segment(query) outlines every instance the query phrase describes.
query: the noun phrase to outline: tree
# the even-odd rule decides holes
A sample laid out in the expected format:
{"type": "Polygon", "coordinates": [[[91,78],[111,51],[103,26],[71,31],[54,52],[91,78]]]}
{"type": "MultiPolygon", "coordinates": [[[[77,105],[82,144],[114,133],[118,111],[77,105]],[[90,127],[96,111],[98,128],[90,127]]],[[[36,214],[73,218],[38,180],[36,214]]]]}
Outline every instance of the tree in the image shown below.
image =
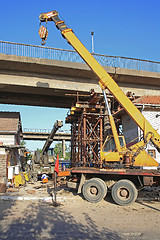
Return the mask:
{"type": "Polygon", "coordinates": [[[23,140],[21,140],[20,145],[22,146],[26,145],[26,142],[23,140]]]}
{"type": "Polygon", "coordinates": [[[57,143],[54,148],[54,153],[56,157],[58,153],[59,157],[59,158],[63,158],[62,144],[63,143],[57,143]]]}
{"type": "MultiPolygon", "coordinates": [[[[54,153],[56,157],[57,155],[58,154],[59,154],[59,158],[63,158],[63,156],[62,143],[57,143],[54,148],[54,153]]],[[[71,154],[70,145],[69,148],[66,144],[65,147],[65,155],[66,155],[65,159],[70,159],[71,154]]]]}

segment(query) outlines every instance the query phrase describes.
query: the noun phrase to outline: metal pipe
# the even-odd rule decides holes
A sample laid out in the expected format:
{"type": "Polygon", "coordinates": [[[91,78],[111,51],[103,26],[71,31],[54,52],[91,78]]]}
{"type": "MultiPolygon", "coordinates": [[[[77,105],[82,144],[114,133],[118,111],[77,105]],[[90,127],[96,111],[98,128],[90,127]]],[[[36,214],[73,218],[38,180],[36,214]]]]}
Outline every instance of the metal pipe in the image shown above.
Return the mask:
{"type": "Polygon", "coordinates": [[[104,89],[103,92],[103,93],[106,106],[107,107],[108,115],[111,116],[111,112],[109,106],[108,100],[104,89]]]}
{"type": "Polygon", "coordinates": [[[116,150],[119,152],[121,152],[121,148],[119,140],[119,138],[116,127],[113,116],[112,116],[109,106],[107,98],[105,91],[104,89],[103,92],[103,93],[106,106],[108,111],[109,119],[113,135],[116,147],[116,150]]]}

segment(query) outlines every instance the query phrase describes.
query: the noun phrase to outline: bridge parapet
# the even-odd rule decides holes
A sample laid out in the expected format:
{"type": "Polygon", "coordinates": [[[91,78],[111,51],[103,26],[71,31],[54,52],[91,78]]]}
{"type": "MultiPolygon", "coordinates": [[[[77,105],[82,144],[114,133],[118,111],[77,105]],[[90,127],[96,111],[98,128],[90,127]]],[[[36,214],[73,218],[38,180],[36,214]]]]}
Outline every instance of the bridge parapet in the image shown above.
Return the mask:
{"type": "MultiPolygon", "coordinates": [[[[41,46],[33,45],[18,43],[9,42],[5,41],[0,41],[0,53],[10,55],[22,56],[26,57],[37,58],[48,59],[55,60],[72,62],[83,63],[83,61],[81,58],[75,51],[41,46]]],[[[154,72],[160,73],[160,62],[145,60],[140,59],[123,57],[119,56],[111,56],[100,54],[93,54],[93,55],[98,62],[103,66],[105,66],[117,68],[123,68],[128,69],[145,71],[154,72]]]]}
{"type": "Polygon", "coordinates": [[[23,133],[27,133],[25,132],[30,133],[50,133],[51,131],[51,129],[42,129],[28,128],[24,128],[23,131],[23,133]]]}

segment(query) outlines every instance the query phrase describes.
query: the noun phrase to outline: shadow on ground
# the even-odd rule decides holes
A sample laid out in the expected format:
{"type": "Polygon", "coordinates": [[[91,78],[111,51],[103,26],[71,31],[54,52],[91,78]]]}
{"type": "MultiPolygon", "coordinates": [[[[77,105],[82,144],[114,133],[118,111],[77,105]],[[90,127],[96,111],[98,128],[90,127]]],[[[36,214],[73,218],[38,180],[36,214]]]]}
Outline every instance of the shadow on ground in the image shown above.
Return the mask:
{"type": "MultiPolygon", "coordinates": [[[[122,238],[115,232],[110,231],[107,227],[100,230],[94,222],[89,216],[88,214],[84,213],[83,214],[86,223],[84,224],[75,221],[74,217],[68,212],[63,210],[63,204],[59,207],[55,207],[50,203],[29,203],[27,207],[25,207],[23,212],[23,216],[18,219],[13,217],[11,222],[7,222],[8,225],[5,231],[0,230],[0,239],[8,239],[6,240],[15,239],[17,240],[22,239],[62,239],[66,240],[71,239],[94,239],[121,240],[122,238]]],[[[10,214],[9,210],[3,215],[10,214]]]]}
{"type": "Polygon", "coordinates": [[[7,205],[5,200],[0,200],[0,221],[2,221],[5,217],[6,215],[7,217],[10,212],[11,207],[12,209],[12,205],[13,207],[15,203],[14,201],[7,201],[7,205]]]}

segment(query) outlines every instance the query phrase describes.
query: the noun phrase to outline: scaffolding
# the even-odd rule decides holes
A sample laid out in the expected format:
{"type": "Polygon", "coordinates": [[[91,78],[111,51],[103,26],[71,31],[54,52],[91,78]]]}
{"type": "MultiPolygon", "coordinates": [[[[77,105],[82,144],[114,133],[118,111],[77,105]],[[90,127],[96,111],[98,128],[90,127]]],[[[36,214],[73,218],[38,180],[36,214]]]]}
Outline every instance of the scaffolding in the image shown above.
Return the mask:
{"type": "Polygon", "coordinates": [[[104,128],[103,130],[104,122],[104,106],[103,97],[99,94],[92,91],[90,97],[87,101],[81,101],[77,98],[75,103],[70,110],[66,118],[66,123],[71,123],[71,163],[72,167],[79,166],[97,167],[101,165],[100,152],[101,147],[102,149],[104,134],[104,128]]]}

